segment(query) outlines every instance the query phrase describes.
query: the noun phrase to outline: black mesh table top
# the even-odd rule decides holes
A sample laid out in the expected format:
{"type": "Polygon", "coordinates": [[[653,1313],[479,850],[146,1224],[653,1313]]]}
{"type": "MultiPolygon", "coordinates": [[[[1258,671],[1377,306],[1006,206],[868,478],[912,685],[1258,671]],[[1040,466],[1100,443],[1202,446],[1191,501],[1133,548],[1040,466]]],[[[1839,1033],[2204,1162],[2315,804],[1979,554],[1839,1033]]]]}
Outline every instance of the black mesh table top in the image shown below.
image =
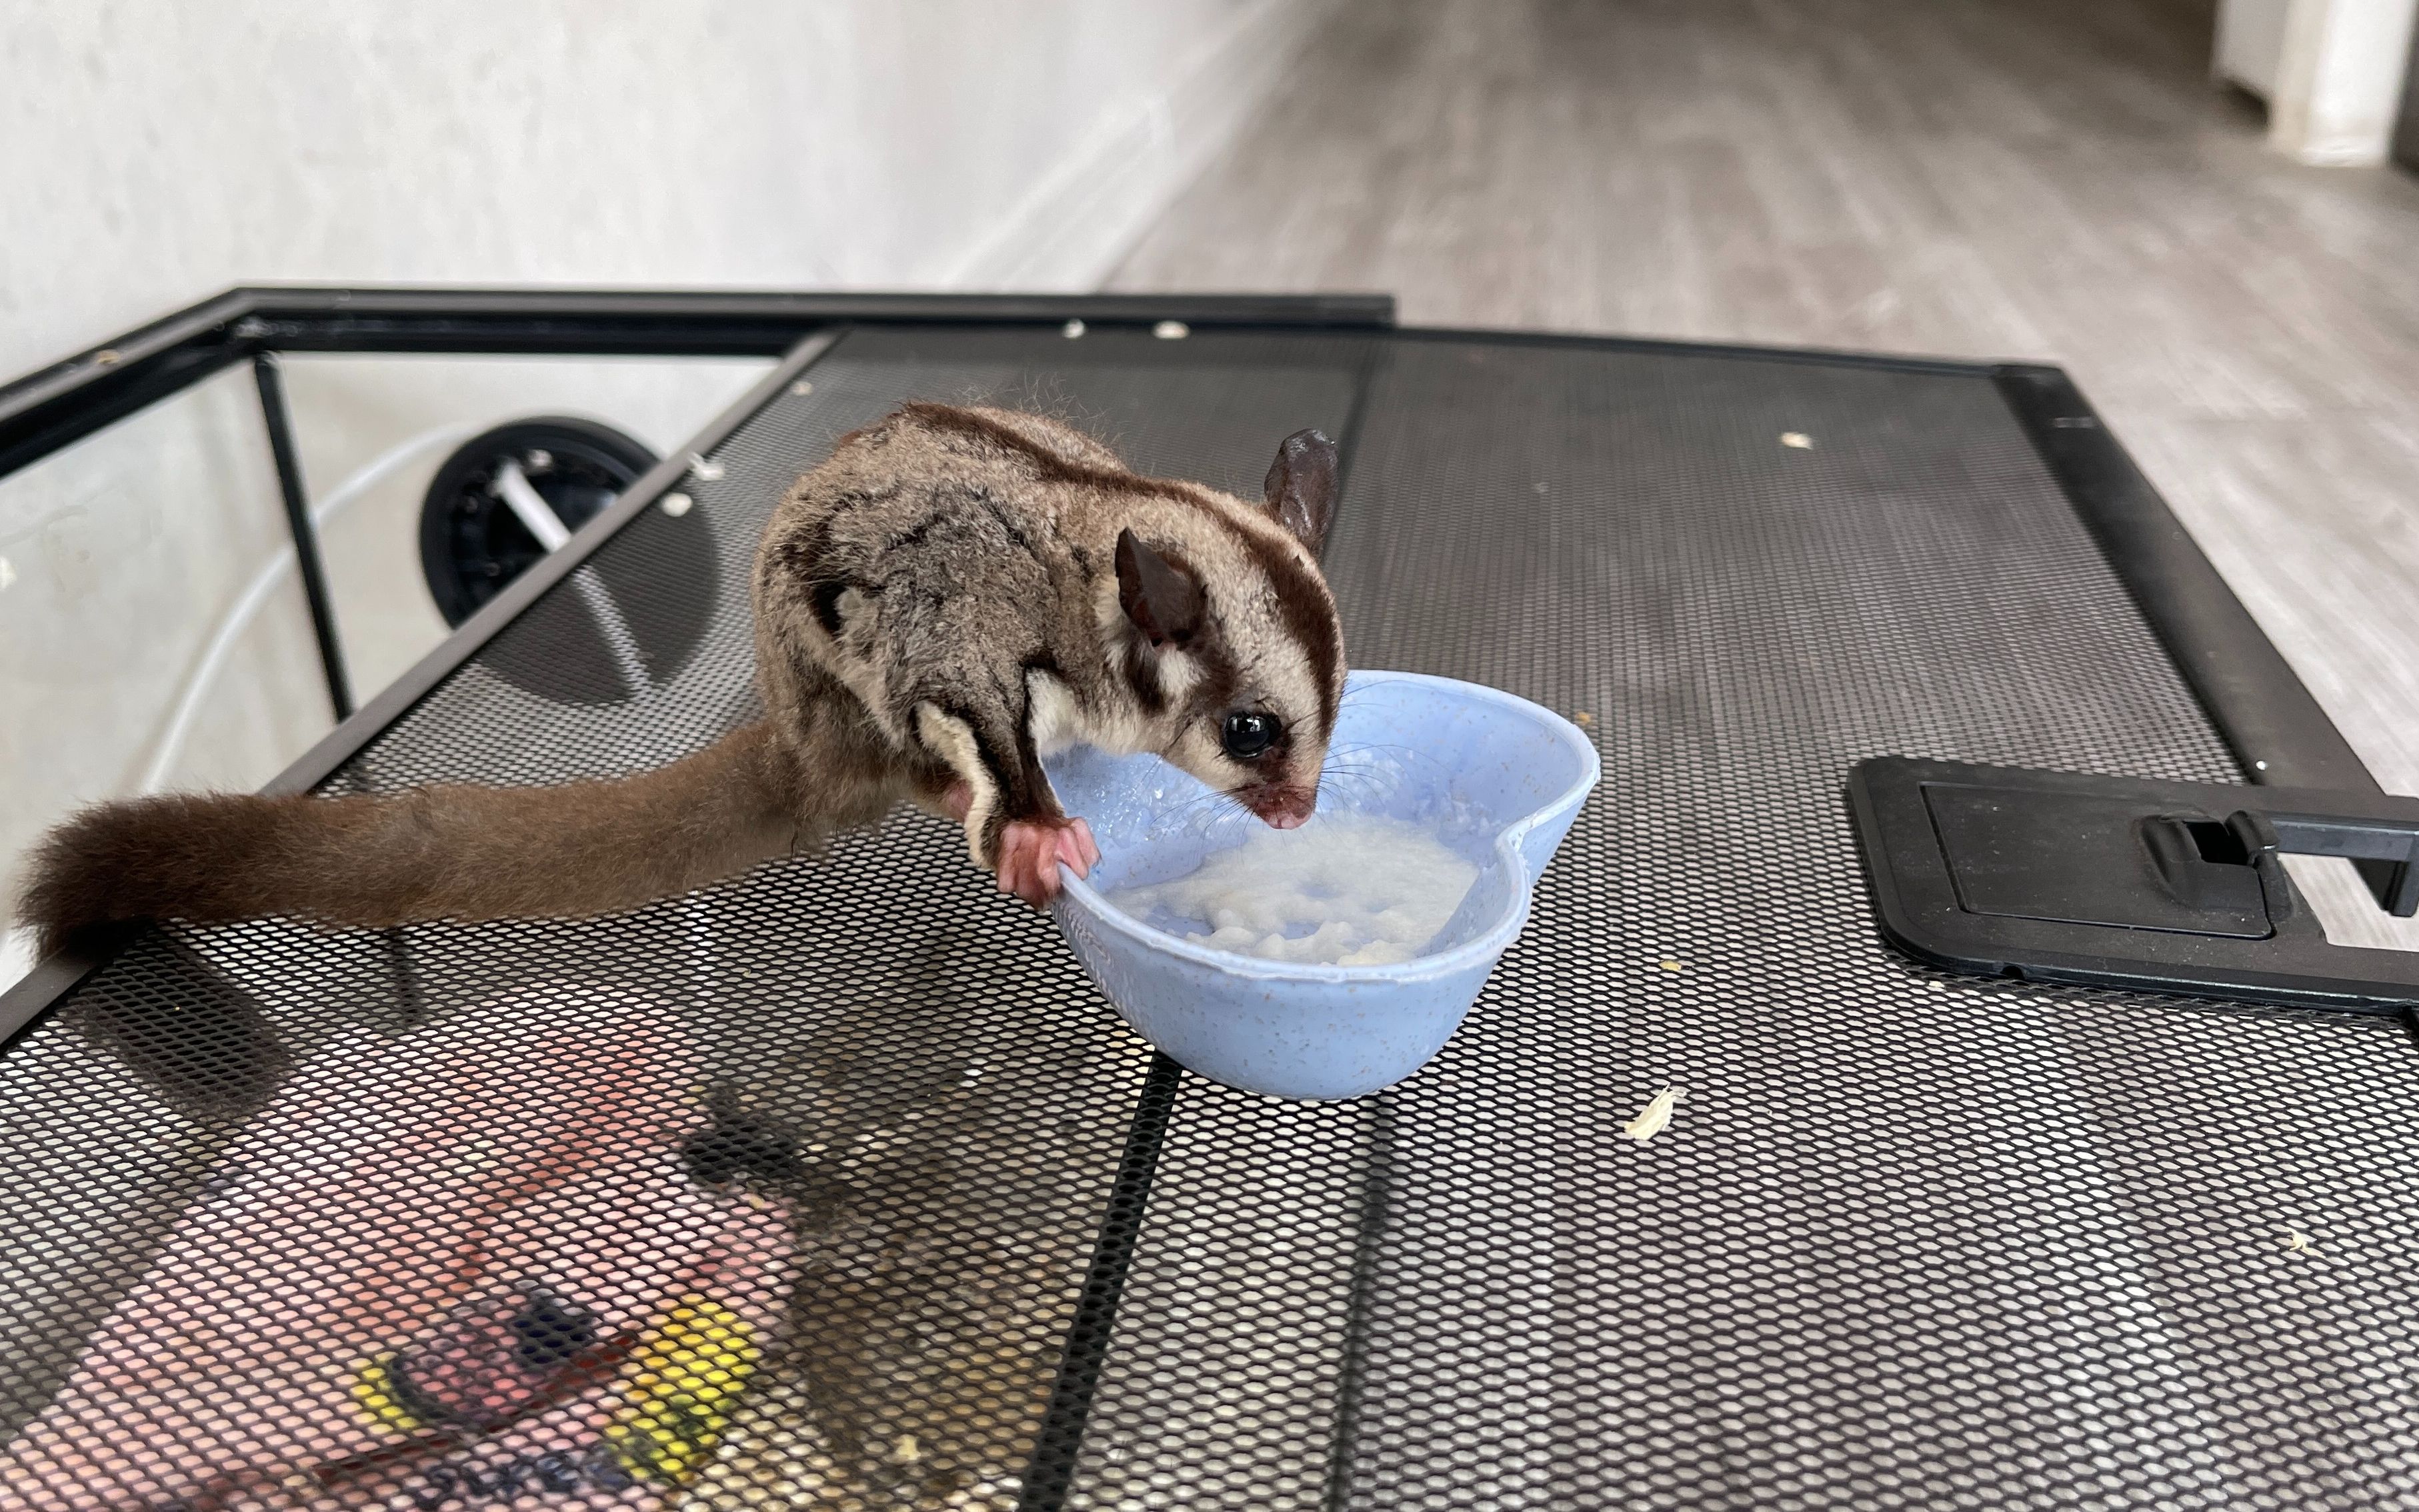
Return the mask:
{"type": "Polygon", "coordinates": [[[1948,978],[1894,956],[1874,930],[1841,788],[1855,761],[1891,754],[2226,782],[2244,775],[1986,372],[1770,354],[1415,332],[858,328],[780,388],[686,477],[334,773],[330,792],[614,775],[685,754],[754,715],[745,569],[772,502],[842,434],[912,397],[1045,408],[1113,441],[1136,467],[1253,494],[1277,439],[1314,424],[1345,441],[1348,481],[1327,557],[1355,663],[1491,683],[1571,716],[1597,739],[1605,777],[1540,887],[1531,923],[1441,1056],[1386,1093],[1319,1105],[1232,1091],[1156,1057],[1093,992],[1047,919],[992,891],[948,826],[918,816],[680,900],[609,919],[331,933],[279,922],[155,933],[90,978],[1,1056],[0,1505],[69,1508],[567,1506],[942,1508],[2272,1507],[2419,1505],[2417,1049],[2396,1021],[1948,978]],[[1623,1126],[1670,1088],[1670,1127],[1641,1143],[1623,1126]]]}

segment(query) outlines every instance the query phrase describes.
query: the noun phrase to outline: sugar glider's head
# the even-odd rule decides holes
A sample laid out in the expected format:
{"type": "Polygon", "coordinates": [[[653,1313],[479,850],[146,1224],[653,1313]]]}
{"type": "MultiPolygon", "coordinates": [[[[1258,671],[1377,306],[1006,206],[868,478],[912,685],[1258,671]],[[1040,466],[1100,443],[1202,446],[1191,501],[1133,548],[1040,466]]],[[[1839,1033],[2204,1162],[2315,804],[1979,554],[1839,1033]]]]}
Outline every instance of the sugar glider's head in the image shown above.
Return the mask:
{"type": "Polygon", "coordinates": [[[1160,754],[1278,828],[1295,828],[1312,816],[1347,671],[1340,621],[1316,559],[1333,511],[1337,463],[1335,443],[1314,429],[1286,439],[1266,478],[1264,508],[1219,496],[1224,507],[1195,511],[1155,531],[1122,530],[1115,548],[1118,606],[1130,626],[1129,667],[1160,754]]]}

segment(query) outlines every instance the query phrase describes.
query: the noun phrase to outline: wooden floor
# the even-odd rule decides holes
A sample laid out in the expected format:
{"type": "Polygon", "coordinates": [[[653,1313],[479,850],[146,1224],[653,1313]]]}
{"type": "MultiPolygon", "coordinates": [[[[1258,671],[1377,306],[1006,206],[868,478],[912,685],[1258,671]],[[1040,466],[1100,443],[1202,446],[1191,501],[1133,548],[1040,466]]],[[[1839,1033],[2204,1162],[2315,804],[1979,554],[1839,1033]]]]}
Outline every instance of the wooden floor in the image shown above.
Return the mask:
{"type": "Polygon", "coordinates": [[[2257,107],[2208,84],[2211,4],[2179,0],[1347,0],[1263,119],[1155,225],[1111,283],[1117,289],[1391,289],[1407,322],[1545,328],[2059,362],[2073,374],[2387,787],[2419,794],[2419,181],[2392,170],[2303,169],[2265,149],[2257,107]]]}

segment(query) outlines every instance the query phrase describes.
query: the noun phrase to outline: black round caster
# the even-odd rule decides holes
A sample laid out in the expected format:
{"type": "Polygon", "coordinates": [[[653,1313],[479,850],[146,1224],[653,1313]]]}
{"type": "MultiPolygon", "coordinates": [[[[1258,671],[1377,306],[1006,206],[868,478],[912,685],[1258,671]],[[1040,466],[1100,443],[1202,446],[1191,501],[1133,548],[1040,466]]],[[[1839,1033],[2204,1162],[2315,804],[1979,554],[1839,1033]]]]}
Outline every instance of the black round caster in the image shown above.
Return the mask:
{"type": "Polygon", "coordinates": [[[567,532],[576,532],[658,460],[642,443],[607,426],[579,419],[548,417],[515,422],[485,432],[458,447],[439,471],[425,497],[421,518],[422,563],[432,596],[450,625],[459,625],[547,551],[501,494],[497,486],[505,462],[515,463],[567,532]]]}
{"type": "MultiPolygon", "coordinates": [[[[524,690],[559,702],[619,703],[673,674],[695,649],[710,618],[717,587],[715,544],[705,510],[652,511],[590,559],[577,578],[546,595],[480,652],[480,664],[524,690]]],[[[450,625],[459,625],[565,537],[597,516],[657,460],[642,443],[608,426],[571,417],[540,417],[501,425],[466,441],[440,467],[424,501],[420,523],[421,563],[433,601],[450,625]],[[534,531],[508,495],[523,485],[557,523],[534,531]]]]}

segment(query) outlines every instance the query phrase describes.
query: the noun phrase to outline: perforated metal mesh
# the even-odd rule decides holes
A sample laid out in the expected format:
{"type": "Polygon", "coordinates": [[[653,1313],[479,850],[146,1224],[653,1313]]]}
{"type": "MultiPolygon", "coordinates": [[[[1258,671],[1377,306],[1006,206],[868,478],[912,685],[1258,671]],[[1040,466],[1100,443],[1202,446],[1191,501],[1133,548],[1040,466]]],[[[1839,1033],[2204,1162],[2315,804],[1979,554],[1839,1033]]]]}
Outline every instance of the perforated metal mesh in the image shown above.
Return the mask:
{"type": "Polygon", "coordinates": [[[338,775],[342,787],[600,776],[671,758],[751,715],[743,565],[773,497],[840,434],[908,396],[1041,403],[1113,437],[1137,464],[1251,492],[1279,435],[1354,426],[1351,479],[1330,563],[1359,663],[1472,677],[1590,718],[1606,773],[1487,992],[1440,1059],[1394,1090],[1348,1104],[1287,1104],[1172,1072],[1094,998],[1046,922],[982,887],[945,827],[920,819],[623,919],[331,934],[271,924],[162,934],[137,946],[0,1059],[0,1134],[17,1159],[0,1205],[5,1497],[37,1505],[477,1504],[1282,1506],[2370,1506],[2412,1502],[2410,1044],[2391,1024],[1951,980],[1898,962],[1872,930],[1840,789],[1852,761],[1886,752],[2228,780],[2225,752],[1983,378],[1509,340],[923,332],[855,334],[683,485],[711,525],[725,588],[702,643],[684,659],[655,656],[645,561],[667,518],[644,517],[338,775]],[[639,696],[588,705],[528,692],[527,670],[611,664],[639,696]],[[1621,1127],[1661,1088],[1681,1091],[1670,1129],[1638,1144],[1621,1127]]]}
{"type": "MultiPolygon", "coordinates": [[[[1093,993],[1044,918],[993,892],[948,825],[904,815],[880,833],[620,919],[327,933],[274,923],[161,934],[116,963],[0,1060],[0,1134],[18,1159],[0,1208],[8,1316],[0,1349],[0,1403],[21,1433],[0,1465],[0,1505],[483,1504],[532,1498],[578,1504],[1004,1506],[1017,1503],[1120,1169],[1151,1054],[1093,993]]],[[[431,780],[554,781],[648,766],[706,743],[754,714],[746,564],[772,503],[844,433],[915,397],[1045,407],[1116,440],[1136,465],[1254,491],[1279,438],[1307,424],[1343,430],[1359,387],[1360,347],[1205,334],[1180,345],[1125,332],[1062,337],[962,332],[853,335],[683,484],[693,513],[645,515],[336,776],[331,789],[380,791],[431,780]],[[682,661],[653,655],[650,551],[705,516],[721,563],[721,592],[702,643],[682,661]]]]}
{"type": "Polygon", "coordinates": [[[1591,722],[1605,779],[1540,889],[1532,921],[1444,1053],[1404,1085],[1354,1104],[1309,1109],[1186,1080],[1076,1482],[1078,1504],[1263,1507],[2374,1506],[2413,1499],[2412,1369],[2413,1046],[2393,1025],[1950,980],[1900,962],[1874,934],[1841,790],[1856,759],[1891,752],[2226,781],[2238,774],[1985,379],[1582,347],[1404,341],[1377,381],[1330,564],[1356,660],[1490,682],[1591,722]],[[1680,1091],[1669,1129],[1640,1144],[1623,1127],[1665,1088],[1680,1091]]]}

